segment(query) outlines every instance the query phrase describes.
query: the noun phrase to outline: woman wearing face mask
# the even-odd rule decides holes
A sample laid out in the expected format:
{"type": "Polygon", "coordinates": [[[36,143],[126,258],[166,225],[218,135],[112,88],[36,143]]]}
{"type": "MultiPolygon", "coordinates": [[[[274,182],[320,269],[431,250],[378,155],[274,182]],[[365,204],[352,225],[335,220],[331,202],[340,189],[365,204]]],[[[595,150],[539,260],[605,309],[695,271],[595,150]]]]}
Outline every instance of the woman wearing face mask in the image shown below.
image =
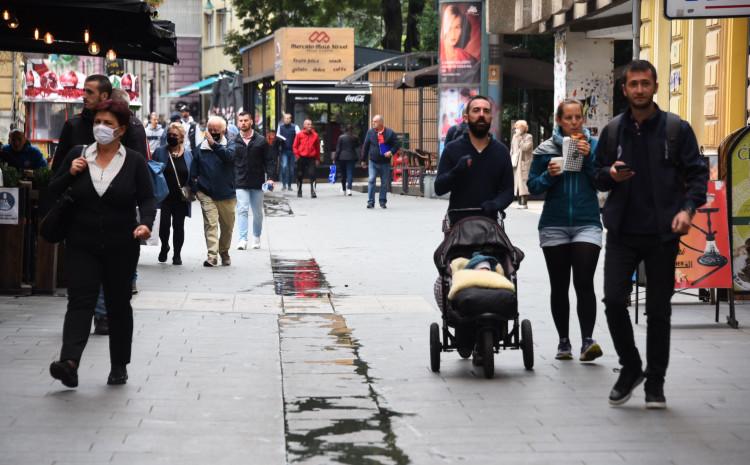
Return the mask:
{"type": "Polygon", "coordinates": [[[527,186],[531,194],[547,193],[539,225],[539,237],[548,270],[551,290],[550,300],[553,319],[559,336],[559,343],[556,357],[559,361],[572,359],[572,349],[569,337],[569,290],[571,271],[577,299],[577,310],[582,340],[582,346],[579,360],[587,362],[602,356],[602,350],[592,337],[596,317],[597,305],[594,287],[594,276],[602,243],[602,226],[600,220],[598,201],[593,182],[595,167],[594,153],[597,142],[583,126],[585,121],[582,104],[578,100],[566,99],[559,104],[555,116],[556,126],[552,137],[541,144],[534,151],[527,186]],[[579,154],[584,156],[581,171],[562,171],[563,137],[570,137],[575,140],[579,154]]]}
{"type": "Polygon", "coordinates": [[[172,228],[173,248],[172,265],[182,265],[181,252],[184,241],[184,225],[185,217],[191,216],[191,203],[183,196],[182,187],[186,186],[190,187],[192,155],[184,142],[186,134],[183,126],[179,123],[171,123],[168,127],[165,146],[159,148],[154,152],[153,159],[165,164],[164,174],[170,192],[158,207],[161,211],[159,234],[161,245],[161,250],[158,257],[159,262],[166,262],[169,250],[170,227],[172,228]]]}
{"type": "Polygon", "coordinates": [[[65,254],[68,284],[68,303],[63,330],[63,342],[60,359],[50,365],[50,374],[68,387],[75,387],[78,383],[77,371],[87,342],[100,286],[103,288],[109,323],[109,341],[111,368],[107,383],[113,385],[125,384],[128,378],[126,366],[130,361],[133,326],[133,317],[131,303],[131,282],[139,259],[139,241],[150,237],[155,214],[155,202],[151,178],[143,156],[139,153],[124,147],[120,141],[129,125],[131,114],[126,103],[108,100],[99,104],[95,110],[93,131],[96,143],[71,149],[58,172],[50,182],[49,189],[57,198],[67,191],[74,203],[70,227],[66,240],[65,254]],[[140,213],[140,221],[136,216],[136,205],[140,213]]]}

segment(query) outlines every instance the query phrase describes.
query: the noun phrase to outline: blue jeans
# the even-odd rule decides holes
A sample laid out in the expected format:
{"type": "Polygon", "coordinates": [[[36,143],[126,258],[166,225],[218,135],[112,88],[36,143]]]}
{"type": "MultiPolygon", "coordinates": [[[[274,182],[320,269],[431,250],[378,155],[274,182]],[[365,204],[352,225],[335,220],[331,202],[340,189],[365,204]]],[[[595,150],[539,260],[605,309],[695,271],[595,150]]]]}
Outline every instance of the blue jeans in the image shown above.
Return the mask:
{"type": "Polygon", "coordinates": [[[368,197],[368,204],[374,205],[374,200],[376,176],[380,176],[380,182],[379,203],[382,205],[386,204],[387,200],[387,194],[390,183],[391,168],[390,163],[374,163],[373,161],[369,161],[368,197]]]}
{"type": "Polygon", "coordinates": [[[253,237],[260,237],[262,232],[263,212],[263,201],[264,195],[262,189],[236,189],[237,204],[236,208],[239,230],[239,239],[247,241],[248,235],[248,212],[251,207],[253,218],[253,237]]]}
{"type": "Polygon", "coordinates": [[[291,188],[292,183],[294,179],[295,167],[295,158],[293,152],[290,150],[285,150],[281,153],[280,160],[280,176],[283,187],[291,188]]]}
{"type": "Polygon", "coordinates": [[[107,314],[103,289],[103,286],[100,286],[100,288],[94,311],[96,319],[102,319],[107,317],[107,314]]]}
{"type": "Polygon", "coordinates": [[[342,185],[342,189],[346,190],[347,189],[351,190],[352,186],[353,178],[353,174],[356,162],[356,160],[339,160],[337,169],[340,173],[342,185]]]}

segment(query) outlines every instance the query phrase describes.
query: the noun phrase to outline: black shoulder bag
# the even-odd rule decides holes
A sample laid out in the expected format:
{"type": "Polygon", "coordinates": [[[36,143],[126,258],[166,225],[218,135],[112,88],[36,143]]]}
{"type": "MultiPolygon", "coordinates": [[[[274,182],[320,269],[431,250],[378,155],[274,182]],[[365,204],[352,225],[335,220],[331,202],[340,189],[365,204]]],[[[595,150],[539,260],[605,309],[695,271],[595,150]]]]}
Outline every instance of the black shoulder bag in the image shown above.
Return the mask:
{"type": "MultiPolygon", "coordinates": [[[[74,205],[74,200],[71,195],[72,188],[68,187],[66,190],[56,202],[45,216],[40,224],[39,231],[40,235],[47,241],[51,243],[60,243],[66,239],[72,225],[74,205]]],[[[85,154],[86,146],[83,146],[81,154],[85,154]]]]}

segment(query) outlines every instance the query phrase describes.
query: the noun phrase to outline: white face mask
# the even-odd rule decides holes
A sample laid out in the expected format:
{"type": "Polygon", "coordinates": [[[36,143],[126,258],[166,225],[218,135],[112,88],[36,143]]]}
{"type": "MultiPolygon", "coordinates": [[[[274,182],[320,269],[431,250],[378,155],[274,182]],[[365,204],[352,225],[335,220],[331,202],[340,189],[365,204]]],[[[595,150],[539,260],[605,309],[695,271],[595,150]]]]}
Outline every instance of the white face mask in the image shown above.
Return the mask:
{"type": "Polygon", "coordinates": [[[115,140],[114,129],[107,126],[103,124],[100,124],[93,127],[93,134],[96,141],[101,144],[105,145],[109,144],[115,140]]]}

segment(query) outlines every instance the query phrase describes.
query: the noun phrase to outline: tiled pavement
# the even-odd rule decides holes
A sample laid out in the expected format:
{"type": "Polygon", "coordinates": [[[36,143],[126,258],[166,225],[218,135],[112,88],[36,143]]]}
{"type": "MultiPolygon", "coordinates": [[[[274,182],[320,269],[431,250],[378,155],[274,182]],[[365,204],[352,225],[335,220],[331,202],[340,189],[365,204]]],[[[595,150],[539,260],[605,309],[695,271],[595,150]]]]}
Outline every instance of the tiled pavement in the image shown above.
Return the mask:
{"type": "MultiPolygon", "coordinates": [[[[746,306],[738,305],[739,331],[714,322],[711,308],[698,305],[675,305],[671,364],[666,389],[670,408],[664,412],[645,411],[641,391],[623,408],[608,408],[605,397],[615,378],[616,362],[602,317],[595,331],[606,353],[596,364],[554,361],[555,332],[547,311],[546,271],[536,244],[535,213],[512,210],[506,224],[513,241],[528,253],[518,283],[523,315],[534,324],[536,363],[534,371],[524,371],[520,352],[505,352],[496,357],[496,378],[488,381],[454,353],[444,354],[441,374],[432,374],[428,367],[428,324],[439,319],[430,298],[434,271],[430,256],[440,237],[439,221],[444,202],[400,197],[392,198],[387,211],[365,211],[362,195],[343,199],[324,186],[318,201],[291,199],[294,217],[268,217],[263,250],[233,253],[233,267],[205,270],[200,267],[202,250],[200,217],[190,220],[184,268],[156,264],[156,250],[144,248],[139,273],[140,293],[134,301],[136,326],[130,382],[124,387],[106,387],[108,362],[106,338],[92,336],[83,358],[79,389],[67,390],[48,376],[47,366],[58,354],[65,300],[60,297],[0,297],[0,464],[279,464],[288,463],[435,464],[486,463],[519,464],[745,464],[750,463],[750,376],[747,367],[750,339],[744,327],[750,316],[746,306]],[[275,295],[268,248],[275,255],[299,259],[316,258],[334,294],[317,299],[275,295]]],[[[642,348],[646,327],[635,328],[642,348]]]]}

